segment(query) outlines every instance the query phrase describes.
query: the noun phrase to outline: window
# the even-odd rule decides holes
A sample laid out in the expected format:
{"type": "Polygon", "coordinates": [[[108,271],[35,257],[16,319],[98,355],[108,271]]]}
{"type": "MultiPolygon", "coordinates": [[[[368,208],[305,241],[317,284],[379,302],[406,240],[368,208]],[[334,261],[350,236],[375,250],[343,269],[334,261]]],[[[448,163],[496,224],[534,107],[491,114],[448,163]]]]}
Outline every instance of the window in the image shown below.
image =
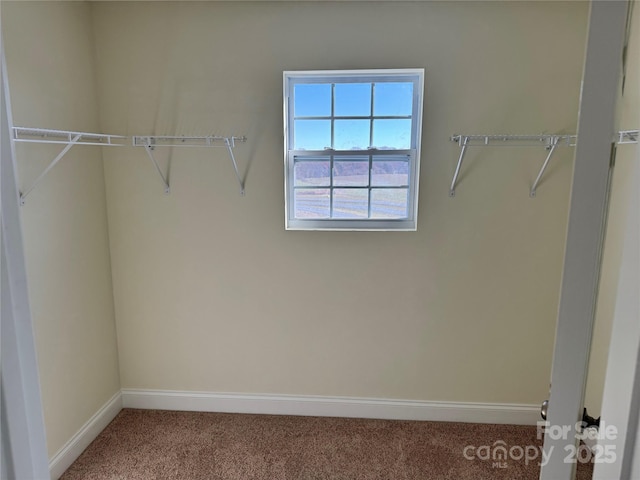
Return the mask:
{"type": "Polygon", "coordinates": [[[284,72],[285,170],[286,228],[290,230],[416,230],[423,85],[424,70],[405,70],[331,71],[284,72]]]}

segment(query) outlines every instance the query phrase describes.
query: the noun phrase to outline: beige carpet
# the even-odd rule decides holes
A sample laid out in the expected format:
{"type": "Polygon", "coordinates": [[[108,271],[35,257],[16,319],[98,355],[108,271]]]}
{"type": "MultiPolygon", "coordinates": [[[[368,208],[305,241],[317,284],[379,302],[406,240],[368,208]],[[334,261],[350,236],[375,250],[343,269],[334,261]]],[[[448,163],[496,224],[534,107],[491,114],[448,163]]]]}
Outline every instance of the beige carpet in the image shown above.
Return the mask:
{"type": "MultiPolygon", "coordinates": [[[[491,460],[466,459],[463,453],[465,446],[493,446],[496,441],[504,441],[508,447],[540,446],[535,427],[434,422],[419,422],[332,418],[179,412],[124,409],[63,475],[62,479],[128,480],[143,479],[306,480],[319,479],[352,480],[378,479],[391,480],[437,479],[468,480],[495,479],[539,479],[539,462],[508,459],[499,469],[491,460]]],[[[579,465],[577,479],[586,480],[591,478],[591,465],[579,465]]]]}

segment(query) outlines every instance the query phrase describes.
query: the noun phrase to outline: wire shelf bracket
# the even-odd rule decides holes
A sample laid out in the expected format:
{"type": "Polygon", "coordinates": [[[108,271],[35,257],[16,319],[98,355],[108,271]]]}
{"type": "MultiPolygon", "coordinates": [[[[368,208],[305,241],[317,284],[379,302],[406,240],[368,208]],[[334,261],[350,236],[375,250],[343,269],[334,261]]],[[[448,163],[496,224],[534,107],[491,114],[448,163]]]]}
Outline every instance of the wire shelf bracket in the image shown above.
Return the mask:
{"type": "Polygon", "coordinates": [[[640,130],[626,130],[618,132],[618,139],[617,144],[637,144],[639,140],[640,134],[640,130]]]}
{"type": "Polygon", "coordinates": [[[530,197],[535,197],[537,188],[558,146],[566,146],[571,147],[576,145],[577,139],[577,135],[542,134],[544,135],[465,135],[455,134],[449,139],[453,142],[458,144],[461,149],[452,180],[449,191],[449,196],[454,198],[459,176],[467,148],[473,146],[491,146],[544,147],[548,152],[539,172],[530,189],[530,197]]]}
{"type": "Polygon", "coordinates": [[[170,187],[168,179],[168,174],[166,175],[163,173],[153,153],[157,141],[155,137],[148,137],[134,136],[132,142],[132,146],[142,146],[145,150],[154,167],[164,187],[164,191],[165,195],[170,194],[170,187]]]}
{"type": "Polygon", "coordinates": [[[466,151],[469,143],[470,137],[468,136],[454,136],[451,140],[457,142],[461,148],[459,158],[457,163],[452,181],[450,187],[449,194],[450,198],[455,196],[455,190],[457,183],[458,178],[461,168],[466,151]]]}
{"type": "Polygon", "coordinates": [[[542,165],[540,170],[530,189],[530,197],[533,198],[536,196],[536,191],[539,184],[556,149],[559,140],[555,139],[550,147],[546,158],[542,165]]]}
{"type": "MultiPolygon", "coordinates": [[[[502,146],[523,147],[542,146],[549,151],[530,189],[530,197],[535,199],[537,189],[555,151],[558,146],[574,147],[578,139],[577,135],[546,134],[540,135],[467,135],[455,134],[449,139],[453,142],[458,144],[461,149],[449,191],[449,196],[454,198],[459,176],[467,148],[471,146],[502,146]]],[[[637,144],[640,136],[640,130],[622,130],[615,135],[614,143],[621,144],[637,144]]]]}
{"type": "Polygon", "coordinates": [[[449,197],[455,197],[458,179],[467,148],[472,146],[493,147],[544,147],[549,151],[536,178],[531,186],[528,194],[532,198],[536,196],[536,191],[554,153],[558,146],[572,147],[576,145],[577,135],[553,135],[549,134],[541,135],[460,135],[456,134],[451,137],[451,141],[457,143],[460,147],[460,152],[449,190],[449,197]]]}
{"type": "Polygon", "coordinates": [[[226,147],[235,172],[236,178],[240,187],[240,194],[244,196],[245,192],[244,181],[240,174],[233,150],[235,147],[236,142],[245,142],[247,137],[230,136],[232,137],[214,136],[190,137],[182,136],[178,137],[172,136],[136,136],[132,137],[132,146],[143,146],[152,162],[165,187],[165,194],[170,193],[170,188],[167,177],[163,174],[153,154],[153,150],[157,147],[226,147]]]}
{"type": "Polygon", "coordinates": [[[200,137],[188,136],[137,136],[129,137],[116,135],[36,128],[20,127],[13,127],[12,133],[14,142],[50,144],[57,144],[65,146],[29,187],[20,193],[20,204],[24,206],[26,198],[52,169],[57,165],[73,146],[78,145],[103,146],[132,146],[144,148],[163,184],[165,194],[170,194],[169,176],[164,174],[154,156],[155,147],[224,147],[228,151],[240,189],[241,195],[245,195],[244,181],[240,174],[235,156],[233,152],[237,142],[245,142],[247,137],[233,136],[228,137],[218,136],[204,136],[200,137]]]}
{"type": "Polygon", "coordinates": [[[74,145],[124,146],[123,136],[97,134],[84,132],[76,132],[35,128],[13,127],[13,140],[17,142],[58,144],[65,145],[63,149],[59,153],[33,182],[30,186],[20,193],[20,205],[24,205],[26,198],[36,187],[42,180],[62,159],[74,145]]]}

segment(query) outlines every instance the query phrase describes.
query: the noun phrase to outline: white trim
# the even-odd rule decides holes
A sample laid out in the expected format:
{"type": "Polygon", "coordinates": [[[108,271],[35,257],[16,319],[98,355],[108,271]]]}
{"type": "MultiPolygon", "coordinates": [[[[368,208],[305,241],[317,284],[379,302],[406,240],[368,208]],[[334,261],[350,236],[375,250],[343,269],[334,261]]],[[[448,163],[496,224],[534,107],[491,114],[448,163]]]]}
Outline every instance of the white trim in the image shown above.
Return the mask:
{"type": "Polygon", "coordinates": [[[541,465],[540,480],[570,480],[575,478],[576,424],[582,417],[592,335],[594,323],[596,297],[599,281],[604,230],[610,183],[610,163],[615,123],[615,115],[628,5],[628,1],[592,1],[591,5],[578,122],[578,142],[576,147],[561,291],[557,321],[547,420],[552,427],[546,430],[544,441],[544,456],[549,460],[541,465]],[[559,428],[563,435],[553,435],[559,428]]]}
{"type": "Polygon", "coordinates": [[[5,450],[4,472],[9,478],[32,479],[46,479],[48,475],[46,437],[38,372],[37,357],[29,299],[21,218],[19,210],[19,198],[15,147],[11,137],[12,117],[5,56],[0,33],[0,202],[1,244],[0,264],[2,305],[0,317],[2,378],[2,446],[5,450]]]}
{"type": "MultiPolygon", "coordinates": [[[[376,231],[417,231],[418,202],[421,150],[422,121],[424,100],[424,69],[375,69],[367,70],[283,71],[284,152],[285,220],[285,230],[376,231]],[[341,156],[343,151],[330,149],[317,151],[309,150],[293,150],[294,127],[293,92],[295,84],[314,83],[318,82],[324,84],[361,82],[372,83],[379,81],[396,81],[402,78],[414,84],[411,119],[411,145],[405,150],[389,149],[370,147],[359,150],[347,150],[345,155],[359,155],[371,157],[378,156],[394,155],[407,151],[410,155],[409,183],[407,187],[407,218],[387,219],[361,218],[339,219],[335,218],[311,219],[296,218],[294,210],[294,184],[293,173],[294,157],[314,156],[331,157],[341,156]]],[[[324,118],[333,122],[341,117],[336,117],[333,106],[330,115],[324,118]]],[[[374,122],[376,117],[372,110],[368,116],[356,116],[374,122]]],[[[332,193],[335,187],[332,181],[329,186],[316,188],[329,189],[332,193]]],[[[331,132],[331,146],[334,146],[333,126],[331,132]]],[[[363,187],[372,190],[371,177],[368,185],[363,187]]],[[[370,143],[373,142],[373,130],[370,131],[370,143]]],[[[369,123],[372,130],[375,123],[369,123]]],[[[375,91],[371,90],[372,100],[375,91]]],[[[334,97],[333,91],[331,97],[333,103],[334,97]]],[[[369,197],[369,208],[372,201],[369,197]]]]}
{"type": "Polygon", "coordinates": [[[640,148],[632,160],[631,188],[624,243],[622,249],[615,309],[607,363],[601,417],[604,424],[615,426],[617,430],[616,438],[606,437],[598,440],[600,447],[615,450],[616,460],[611,463],[597,462],[594,468],[593,479],[600,480],[615,478],[640,478],[640,472],[633,471],[640,463],[638,430],[638,416],[640,397],[640,328],[638,320],[640,316],[640,303],[637,293],[640,286],[640,148]]]}
{"type": "Polygon", "coordinates": [[[49,463],[49,470],[52,479],[58,479],[81,454],[89,445],[107,426],[123,408],[122,393],[118,391],[114,396],[103,405],[82,427],[51,459],[49,463]]]}
{"type": "Polygon", "coordinates": [[[305,396],[265,394],[216,393],[208,392],[153,390],[147,389],[122,389],[123,408],[174,410],[231,413],[319,416],[364,418],[429,421],[450,421],[472,423],[535,425],[539,419],[540,411],[538,405],[437,402],[349,397],[305,396]]]}

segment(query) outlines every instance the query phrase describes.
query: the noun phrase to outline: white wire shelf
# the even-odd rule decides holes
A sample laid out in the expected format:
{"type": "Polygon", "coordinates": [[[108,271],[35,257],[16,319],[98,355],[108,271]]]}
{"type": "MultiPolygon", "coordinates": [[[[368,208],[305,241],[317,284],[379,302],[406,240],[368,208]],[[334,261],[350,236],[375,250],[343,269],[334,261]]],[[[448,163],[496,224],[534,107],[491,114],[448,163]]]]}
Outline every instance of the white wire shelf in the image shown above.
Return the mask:
{"type": "Polygon", "coordinates": [[[20,142],[58,144],[96,145],[99,146],[123,146],[127,145],[125,136],[104,134],[57,130],[37,128],[13,127],[13,141],[20,142]]]}
{"type": "Polygon", "coordinates": [[[625,130],[618,133],[618,139],[617,144],[637,144],[639,140],[640,130],[625,130]]]}
{"type": "Polygon", "coordinates": [[[558,146],[576,146],[577,135],[556,135],[552,134],[534,135],[464,135],[456,134],[451,137],[451,140],[461,146],[465,145],[470,146],[508,146],[512,147],[517,146],[532,147],[540,146],[549,147],[555,144],[558,146]]]}
{"type": "MultiPolygon", "coordinates": [[[[449,196],[454,197],[463,161],[468,147],[486,146],[499,147],[544,147],[548,152],[539,172],[530,189],[530,197],[535,197],[540,182],[557,147],[571,147],[576,146],[579,137],[574,134],[552,134],[530,135],[512,135],[508,134],[502,135],[471,135],[455,134],[449,138],[461,148],[449,191],[449,196]]],[[[612,142],[619,144],[638,144],[639,130],[626,130],[618,132],[612,142]]]]}
{"type": "Polygon", "coordinates": [[[156,147],[223,147],[227,149],[240,189],[241,196],[245,193],[243,178],[240,174],[233,150],[238,142],[246,142],[246,136],[134,136],[130,137],[117,135],[26,127],[13,127],[13,141],[18,142],[65,145],[64,147],[30,186],[20,193],[20,204],[24,205],[26,197],[30,194],[52,168],[59,162],[74,145],[109,146],[124,146],[143,147],[155,168],[163,184],[165,193],[170,193],[170,186],[168,180],[168,176],[163,173],[156,160],[153,151],[156,147]]]}
{"type": "MultiPolygon", "coordinates": [[[[13,127],[13,141],[19,142],[65,145],[63,149],[50,163],[32,184],[20,194],[21,204],[46,175],[64,156],[75,145],[110,146],[124,146],[143,147],[154,166],[163,184],[165,193],[171,193],[168,178],[161,170],[153,153],[156,147],[223,147],[227,149],[242,196],[245,192],[244,180],[240,174],[233,150],[238,142],[246,142],[246,136],[157,136],[153,135],[141,136],[129,136],[27,127],[13,127]]],[[[574,147],[577,143],[577,135],[565,134],[515,135],[508,134],[500,135],[470,135],[456,134],[450,137],[452,142],[457,143],[461,150],[450,187],[449,196],[454,196],[467,147],[488,146],[535,147],[544,147],[548,152],[540,170],[530,189],[530,196],[535,198],[537,188],[557,147],[574,147]]],[[[617,133],[614,142],[618,144],[638,144],[640,130],[625,130],[617,133]]]]}
{"type": "Polygon", "coordinates": [[[236,142],[246,142],[246,137],[233,136],[229,137],[219,136],[132,136],[132,143],[133,146],[172,147],[227,147],[227,141],[234,147],[236,142]]]}
{"type": "Polygon", "coordinates": [[[164,185],[166,194],[170,193],[170,188],[167,176],[164,175],[153,155],[153,150],[157,147],[226,147],[233,167],[235,175],[240,187],[240,194],[244,196],[245,192],[244,184],[244,180],[240,174],[233,150],[235,146],[236,142],[245,142],[247,137],[231,136],[227,137],[221,136],[132,136],[132,146],[142,146],[153,164],[164,185]]]}

